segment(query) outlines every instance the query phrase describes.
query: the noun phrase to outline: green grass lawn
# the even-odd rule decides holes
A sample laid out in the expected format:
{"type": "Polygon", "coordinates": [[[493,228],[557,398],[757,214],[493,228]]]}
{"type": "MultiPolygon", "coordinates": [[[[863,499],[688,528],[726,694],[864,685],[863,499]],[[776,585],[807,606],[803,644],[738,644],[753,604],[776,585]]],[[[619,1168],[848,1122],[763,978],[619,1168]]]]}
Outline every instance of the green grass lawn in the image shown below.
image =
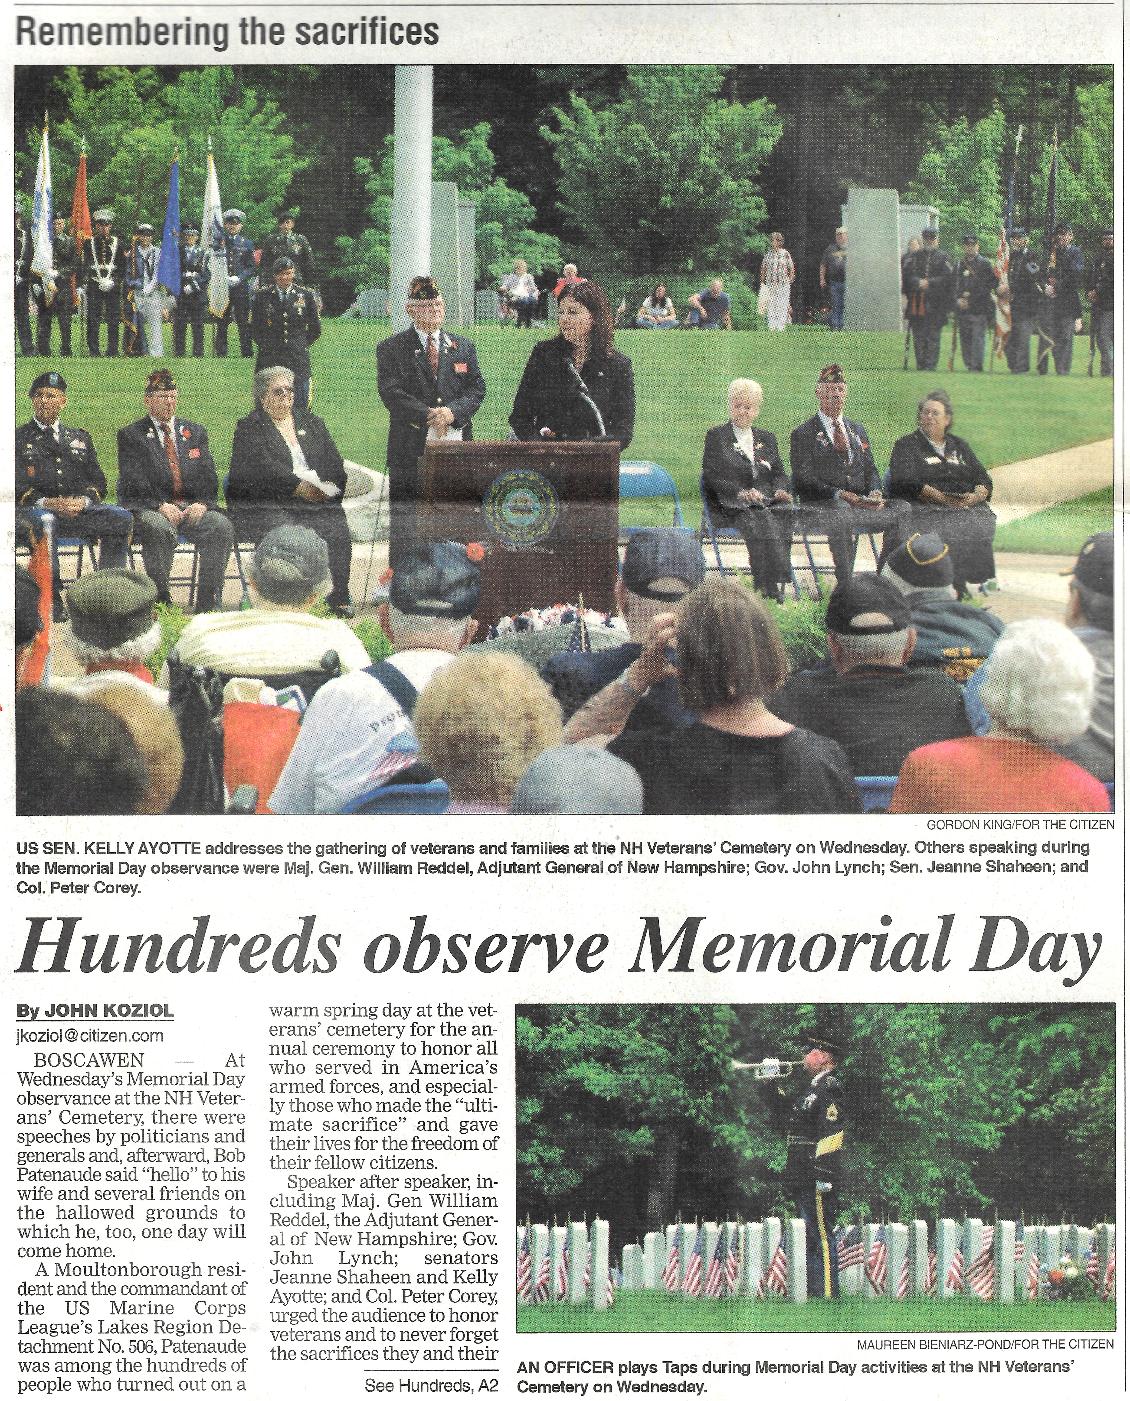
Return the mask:
{"type": "Polygon", "coordinates": [[[995,547],[1000,551],[1074,555],[1089,536],[1099,531],[1112,529],[1114,509],[1113,487],[1064,502],[998,528],[995,547]]]}
{"type": "Polygon", "coordinates": [[[1114,1332],[1116,1305],[1099,1301],[1023,1302],[1010,1305],[978,1302],[970,1299],[856,1302],[848,1298],[837,1303],[817,1301],[803,1305],[745,1300],[705,1301],[643,1293],[619,1296],[611,1310],[601,1311],[563,1305],[525,1306],[518,1309],[517,1328],[518,1333],[563,1332],[896,1332],[900,1333],[1043,1332],[1114,1332]]]}
{"type": "MultiPolygon", "coordinates": [[[[846,367],[850,385],[847,414],[867,425],[880,472],[885,471],[894,439],[914,429],[917,399],[938,385],[949,390],[956,407],[955,427],[989,467],[1108,437],[1112,434],[1112,380],[1085,377],[1085,355],[1078,355],[1071,377],[1010,376],[1000,365],[992,375],[902,372],[903,338],[895,333],[838,333],[804,327],[784,334],[618,331],[617,344],[634,362],[637,401],[636,434],[627,456],[660,462],[675,478],[688,522],[698,522],[702,441],[707,428],[726,420],[725,393],[730,380],[740,375],[759,379],[766,393],[759,425],[776,433],[787,461],[788,433],[816,409],[812,389],[819,367],[834,360],[846,367]]],[[[329,321],[313,352],[315,403],[346,458],[383,467],[388,417],[376,394],[374,346],[390,331],[386,322],[329,321]]],[[[63,368],[69,386],[65,423],[90,429],[110,482],[116,480],[115,433],[143,413],[142,388],[154,360],[91,360],[83,355],[64,362],[22,357],[16,361],[17,423],[27,419],[27,385],[46,367],[63,368]]],[[[234,422],[252,407],[251,361],[236,357],[169,360],[179,380],[181,414],[207,426],[221,476],[228,466],[234,422]]],[[[532,345],[547,333],[484,325],[473,332],[489,394],[474,423],[479,439],[504,437],[518,379],[532,345]]],[[[645,503],[633,503],[624,518],[638,522],[664,520],[645,503]]]]}

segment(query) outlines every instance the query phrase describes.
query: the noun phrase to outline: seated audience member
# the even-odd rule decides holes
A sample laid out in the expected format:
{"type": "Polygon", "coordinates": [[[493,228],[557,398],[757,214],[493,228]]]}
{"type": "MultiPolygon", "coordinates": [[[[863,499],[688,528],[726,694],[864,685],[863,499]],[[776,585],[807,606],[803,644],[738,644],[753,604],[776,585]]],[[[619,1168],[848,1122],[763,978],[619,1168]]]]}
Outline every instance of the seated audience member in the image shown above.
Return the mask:
{"type": "Polygon", "coordinates": [[[504,276],[499,284],[500,300],[500,311],[504,310],[506,315],[514,314],[518,328],[529,328],[536,310],[539,296],[537,285],[524,260],[519,258],[514,261],[512,272],[504,276]]]}
{"type": "Polygon", "coordinates": [[[518,781],[541,752],[561,743],[561,709],[537,673],[518,658],[502,653],[477,653],[471,648],[438,672],[419,695],[414,718],[421,759],[450,786],[451,798],[450,815],[507,813],[518,781]]]}
{"type": "MultiPolygon", "coordinates": [[[[567,719],[639,657],[648,627],[655,614],[666,611],[704,580],[705,572],[701,546],[691,533],[672,528],[643,528],[629,535],[620,572],[614,586],[614,597],[632,640],[618,646],[595,652],[562,651],[550,658],[541,671],[567,719]]],[[[690,723],[694,717],[682,706],[674,676],[658,681],[627,717],[624,728],[675,727],[690,723]]],[[[574,732],[572,742],[585,736],[574,732]]]]}
{"type": "Polygon", "coordinates": [[[71,633],[71,651],[84,668],[83,678],[59,677],[54,685],[91,697],[109,681],[119,683],[129,678],[135,689],[152,692],[158,703],[167,703],[167,695],[156,687],[147,663],[161,643],[161,629],[156,617],[157,587],[145,574],[126,569],[107,569],[75,579],[68,592],[71,633]]]}
{"type": "Polygon", "coordinates": [[[262,537],[247,568],[253,606],[250,610],[204,614],[192,618],[177,640],[177,654],[184,665],[208,667],[223,677],[248,676],[269,681],[302,673],[318,673],[325,652],[335,651],[345,672],[369,665],[368,651],[347,624],[337,619],[315,616],[311,611],[323,597],[329,576],[329,554],[324,540],[312,530],[300,525],[279,525],[262,537]]]}
{"type": "Polygon", "coordinates": [[[15,672],[17,688],[24,683],[24,673],[30,652],[44,626],[41,614],[41,600],[39,587],[26,569],[17,563],[15,570],[14,634],[15,652],[15,672]]]}
{"type": "Polygon", "coordinates": [[[146,765],[147,783],[134,808],[137,814],[159,814],[167,811],[179,788],[184,766],[184,750],[176,720],[170,707],[139,688],[124,683],[124,676],[121,681],[111,681],[90,697],[100,705],[115,714],[127,727],[146,765]]]}
{"type": "Polygon", "coordinates": [[[636,315],[635,326],[639,329],[669,329],[678,325],[678,318],[665,284],[661,282],[655,286],[649,296],[645,298],[636,315]]]}
{"type": "Polygon", "coordinates": [[[567,263],[563,266],[561,275],[553,288],[553,296],[559,302],[565,293],[586,280],[579,275],[577,265],[573,263],[567,263]]]}
{"type": "Polygon", "coordinates": [[[714,522],[738,528],[746,544],[754,587],[765,596],[780,602],[783,583],[789,579],[793,518],[789,482],[778,452],[775,434],[753,426],[763,404],[762,386],[752,379],[735,379],[729,386],[727,397],[729,422],[707,431],[702,460],[703,485],[714,522]]]}
{"type": "Polygon", "coordinates": [[[232,523],[217,506],[218,482],[206,431],[200,424],[177,417],[178,390],[172,374],[165,368],[149,374],[144,393],[145,417],[119,430],[117,440],[119,476],[116,495],[121,506],[132,512],[135,533],[141,546],[145,570],[156,586],[159,601],[169,603],[169,578],[178,541],[181,536],[195,544],[199,553],[198,612],[209,612],[220,605],[227,562],[233,545],[232,523]]]}
{"type": "Polygon", "coordinates": [[[1105,812],[1111,809],[1103,783],[1052,749],[1079,737],[1088,726],[1094,691],[1094,663],[1084,644],[1063,624],[1035,618],[1007,626],[984,668],[981,699],[991,721],[988,734],[934,744],[913,751],[903,765],[889,810],[902,813],[1007,812],[1105,812]]]}
{"type": "Polygon", "coordinates": [[[783,683],[789,670],[784,646],[774,620],[764,602],[732,580],[709,580],[683,598],[674,611],[653,618],[641,656],[574,717],[565,735],[568,743],[580,732],[616,735],[608,749],[636,768],[644,785],[644,813],[701,814],[857,812],[859,803],[847,758],[836,743],[778,719],[766,706],[766,698],[783,683]],[[676,671],[683,705],[699,718],[681,729],[621,731],[627,714],[655,683],[676,671]],[[668,657],[673,644],[678,667],[668,657]]]}
{"type": "Polygon", "coordinates": [[[722,278],[714,278],[707,287],[692,295],[688,300],[689,311],[687,318],[687,325],[710,330],[723,329],[732,330],[731,303],[730,295],[723,291],[724,284],[722,278]]]}
{"type": "MultiPolygon", "coordinates": [[[[64,427],[59,419],[67,403],[67,382],[57,371],[47,371],[34,378],[29,390],[34,417],[15,431],[16,480],[15,499],[20,512],[52,514],[55,521],[53,544],[63,537],[99,542],[99,566],[103,568],[125,566],[133,521],[128,512],[103,501],[108,487],[89,431],[64,427]]],[[[56,621],[64,618],[57,559],[53,554],[52,565],[56,621]]]]}
{"type": "Polygon", "coordinates": [[[959,598],[968,593],[968,582],[982,583],[995,577],[994,542],[996,517],[987,504],[992,494],[992,480],[967,442],[949,432],[953,419],[952,403],[944,390],[934,390],[918,403],[918,430],[895,441],[890,461],[890,493],[910,503],[912,528],[938,534],[950,546],[955,588],[959,598]]]}
{"type": "Polygon", "coordinates": [[[474,637],[477,623],[470,617],[478,602],[480,572],[463,545],[444,542],[414,547],[406,552],[392,573],[381,621],[393,645],[392,657],[324,684],[309,706],[290,757],[268,802],[275,814],[340,813],[353,802],[392,780],[404,781],[418,766],[418,746],[412,720],[417,694],[474,637]]]}
{"type": "Polygon", "coordinates": [[[842,416],[848,389],[843,369],[834,363],[821,369],[815,388],[819,412],[791,432],[790,459],[794,493],[816,529],[826,530],[838,584],[846,581],[854,571],[857,535],[883,531],[880,562],[908,537],[910,508],[906,502],[884,498],[865,426],[842,416]]]}
{"type": "Polygon", "coordinates": [[[963,685],[989,655],[1005,624],[989,610],[958,601],[953,586],[953,565],[949,548],[938,534],[932,533],[913,534],[906,544],[890,554],[880,574],[902,592],[910,608],[917,641],[908,664],[912,667],[930,667],[942,670],[963,685]]]}
{"type": "Polygon", "coordinates": [[[21,816],[123,815],[135,813],[148,788],[147,766],[128,727],[120,717],[92,700],[51,688],[29,687],[18,691],[15,703],[16,811],[21,816]]]}
{"type": "Polygon", "coordinates": [[[1087,730],[1077,739],[1057,749],[1106,784],[1113,781],[1115,775],[1114,614],[1114,534],[1109,531],[1093,535],[1083,546],[1075,564],[1070,582],[1066,624],[1087,649],[1095,664],[1095,688],[1087,730]]]}
{"type": "Polygon", "coordinates": [[[844,750],[855,776],[896,775],[908,753],[920,745],[970,734],[960,686],[951,677],[931,669],[912,669],[907,665],[917,640],[908,601],[889,580],[861,574],[835,588],[829,600],[826,623],[832,667],[794,673],[768,704],[776,716],[835,740],[844,750]]]}
{"type": "Polygon", "coordinates": [[[303,526],[320,535],[328,547],[331,588],[327,601],[332,612],[341,617],[355,616],[350,596],[351,536],[341,503],[347,486],[344,462],[321,417],[294,408],[294,373],[286,367],[274,366],[257,370],[254,380],[258,408],[235,424],[227,499],[240,538],[257,542],[279,525],[303,526]]]}
{"type": "Polygon", "coordinates": [[[515,791],[510,810],[513,814],[532,815],[637,815],[642,812],[643,792],[639,776],[631,766],[603,749],[579,745],[565,745],[544,751],[527,769],[515,791]]]}

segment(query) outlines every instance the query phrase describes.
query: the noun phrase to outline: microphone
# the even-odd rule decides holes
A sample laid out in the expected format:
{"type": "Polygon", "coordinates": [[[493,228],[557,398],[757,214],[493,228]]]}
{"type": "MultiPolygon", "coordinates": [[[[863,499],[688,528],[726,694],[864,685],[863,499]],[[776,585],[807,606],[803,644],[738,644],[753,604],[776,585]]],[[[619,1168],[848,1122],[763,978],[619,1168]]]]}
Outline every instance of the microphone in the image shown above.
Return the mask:
{"type": "Polygon", "coordinates": [[[573,379],[579,396],[590,410],[595,422],[598,437],[606,437],[606,431],[603,418],[599,408],[593,399],[570,353],[566,359],[566,363],[573,379]]]}

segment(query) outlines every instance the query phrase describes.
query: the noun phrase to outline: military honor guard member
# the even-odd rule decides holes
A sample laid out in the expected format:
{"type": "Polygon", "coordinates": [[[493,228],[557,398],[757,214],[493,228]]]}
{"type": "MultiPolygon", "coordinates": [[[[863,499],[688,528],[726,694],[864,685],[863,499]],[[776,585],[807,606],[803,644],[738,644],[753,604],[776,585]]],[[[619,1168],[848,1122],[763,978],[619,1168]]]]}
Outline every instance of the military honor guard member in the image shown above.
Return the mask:
{"type": "Polygon", "coordinates": [[[254,299],[251,325],[252,335],[257,347],[256,372],[272,366],[281,366],[291,370],[295,378],[294,409],[303,414],[309,407],[311,376],[309,349],[322,331],[315,295],[309,287],[296,284],[295,262],[287,255],[276,259],[271,268],[274,285],[261,287],[254,299]]]}
{"type": "Polygon", "coordinates": [[[107,328],[106,355],[114,358],[118,353],[122,305],[122,291],[125,278],[126,249],[119,237],[112,233],[113,210],[101,208],[94,213],[94,235],[83,244],[82,257],[83,278],[86,294],[88,351],[93,358],[100,355],[100,327],[104,322],[107,328]]]}
{"type": "Polygon", "coordinates": [[[126,288],[132,299],[137,319],[137,342],[134,348],[136,353],[153,358],[160,358],[164,355],[163,326],[166,293],[157,280],[161,249],[159,245],[154,243],[154,226],[147,222],[140,222],[135,228],[135,242],[126,260],[126,288]]]}
{"type": "Polygon", "coordinates": [[[418,489],[417,462],[422,457],[427,438],[472,437],[471,420],[485,398],[486,386],[478,365],[475,346],[468,338],[443,331],[445,309],[443,296],[431,276],[416,276],[411,281],[405,306],[413,326],[377,345],[377,390],[390,415],[387,461],[390,502],[390,561],[395,565],[397,558],[415,542],[415,512],[418,489]]]}
{"type": "Polygon", "coordinates": [[[1114,296],[1116,260],[1114,248],[1114,229],[1105,229],[1102,234],[1101,248],[1094,267],[1088,298],[1091,302],[1094,325],[1093,332],[1100,356],[1100,374],[1105,377],[1113,376],[1114,358],[1114,296]]]}
{"type": "Polygon", "coordinates": [[[917,370],[935,370],[938,364],[942,328],[948,319],[953,303],[954,270],[949,257],[938,248],[938,230],[926,227],[922,232],[922,247],[904,262],[903,290],[907,297],[906,313],[913,339],[917,370]]]}
{"type": "Polygon", "coordinates": [[[250,324],[251,302],[250,284],[257,274],[253,243],[241,233],[244,220],[244,212],[233,207],[224,213],[223,255],[227,265],[229,292],[229,303],[223,316],[217,319],[213,352],[219,357],[226,357],[228,352],[228,329],[233,319],[237,328],[242,356],[249,358],[253,354],[250,324]]]}
{"type": "Polygon", "coordinates": [[[809,1079],[792,1101],[788,1122],[785,1182],[794,1199],[797,1213],[805,1220],[808,1298],[834,1299],[839,1296],[838,1264],[834,1236],[842,1177],[847,1114],[843,1087],[837,1072],[842,1053],[837,1042],[815,1034],[809,1038],[802,1065],[809,1079]]]}
{"type": "Polygon", "coordinates": [[[1037,367],[1039,373],[1047,374],[1049,350],[1057,376],[1071,373],[1075,333],[1082,329],[1080,296],[1084,282],[1084,259],[1082,251],[1074,242],[1074,233],[1070,224],[1060,223],[1055,228],[1053,246],[1045,268],[1044,293],[1046,299],[1045,326],[1051,341],[1042,345],[1037,367]]]}
{"type": "Polygon", "coordinates": [[[193,542],[199,550],[199,576],[196,612],[209,612],[219,606],[226,566],[233,542],[232,524],[217,505],[218,480],[205,428],[177,416],[178,392],[174,378],[167,369],[157,369],[148,376],[144,392],[145,416],[117,432],[119,504],[133,514],[136,534],[142,548],[145,571],[157,588],[159,601],[169,603],[169,576],[179,537],[193,542]]]}
{"type": "Polygon", "coordinates": [[[314,283],[314,264],[311,246],[305,235],[295,232],[296,212],[287,208],[278,213],[276,230],[262,240],[260,265],[264,268],[272,268],[279,258],[288,257],[294,262],[297,283],[311,289],[314,283]]]}
{"type": "Polygon", "coordinates": [[[987,329],[995,322],[995,304],[993,296],[999,284],[999,278],[991,262],[980,253],[978,236],[969,232],[963,238],[963,257],[955,271],[955,286],[957,323],[963,361],[967,370],[973,372],[983,372],[987,329]]]}
{"type": "MultiPolygon", "coordinates": [[[[71,538],[100,542],[99,563],[102,568],[126,565],[132,524],[129,513],[104,501],[108,483],[98,461],[92,437],[86,430],[64,427],[59,420],[67,401],[67,382],[58,371],[48,371],[35,378],[29,389],[34,418],[15,430],[16,479],[15,493],[18,510],[33,513],[50,513],[55,519],[54,539],[71,538]]],[[[61,616],[57,559],[53,559],[56,617],[61,616]]]]}
{"type": "Polygon", "coordinates": [[[53,217],[52,270],[49,284],[36,274],[33,279],[32,291],[38,306],[37,353],[45,357],[51,355],[51,329],[53,320],[58,323],[60,338],[60,355],[65,358],[71,357],[71,330],[75,299],[75,280],[78,270],[78,261],[75,240],[66,233],[66,220],[61,214],[53,217]]]}
{"type": "Polygon", "coordinates": [[[203,356],[203,336],[204,320],[208,304],[208,284],[210,276],[211,256],[209,251],[200,246],[198,228],[189,223],[183,223],[180,253],[181,291],[177,298],[173,319],[174,356],[181,357],[185,356],[188,327],[192,329],[192,354],[198,358],[203,356]]]}
{"type": "Polygon", "coordinates": [[[16,327],[21,353],[30,356],[34,351],[30,320],[30,283],[33,248],[31,232],[25,227],[22,207],[17,202],[14,211],[15,222],[14,237],[14,302],[16,327]]]}
{"type": "Polygon", "coordinates": [[[1025,374],[1029,372],[1031,339],[1036,329],[1044,299],[1043,292],[1041,263],[1030,248],[1026,228],[1014,225],[1009,234],[1010,258],[1007,278],[1011,325],[1005,349],[1006,358],[1010,372],[1014,374],[1025,374]]]}

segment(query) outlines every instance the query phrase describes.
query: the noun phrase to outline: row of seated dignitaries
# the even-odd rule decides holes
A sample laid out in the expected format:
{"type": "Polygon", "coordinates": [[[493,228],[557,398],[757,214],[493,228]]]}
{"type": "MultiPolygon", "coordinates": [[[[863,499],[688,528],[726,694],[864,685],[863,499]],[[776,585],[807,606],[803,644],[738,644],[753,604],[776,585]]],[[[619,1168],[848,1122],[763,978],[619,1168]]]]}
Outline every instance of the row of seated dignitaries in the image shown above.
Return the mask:
{"type": "MultiPolygon", "coordinates": [[[[36,377],[29,390],[34,417],[16,430],[16,500],[19,511],[31,517],[49,512],[56,520],[55,538],[100,542],[99,568],[125,566],[132,540],[140,546],[146,573],[156,586],[159,602],[169,603],[169,581],[174,553],[181,540],[195,545],[200,556],[196,611],[205,614],[219,607],[227,565],[235,536],[256,543],[278,525],[306,524],[327,542],[331,581],[328,605],[337,616],[353,616],[349,579],[352,545],[342,503],[347,482],[343,458],[320,417],[294,407],[294,372],[287,367],[267,366],[255,373],[256,409],[236,423],[226,495],[231,518],[218,506],[219,480],[205,426],[180,415],[177,383],[168,369],[153,370],[144,384],[144,416],[117,431],[117,507],[106,502],[107,482],[88,431],[64,427],[60,420],[67,403],[67,381],[55,370],[36,377]]],[[[56,616],[62,616],[57,559],[53,563],[56,616]]]]}
{"type": "Polygon", "coordinates": [[[916,530],[937,533],[948,547],[959,597],[965,594],[969,583],[983,583],[996,575],[993,554],[995,516],[988,506],[993,482],[968,443],[952,434],[953,406],[944,390],[933,390],[919,402],[917,429],[894,443],[886,484],[881,481],[865,425],[844,416],[848,387],[843,368],[834,364],[821,369],[815,388],[818,412],[791,432],[789,448],[791,482],[782,462],[775,434],[754,426],[763,404],[763,388],[751,379],[736,379],[727,390],[729,421],[707,431],[703,455],[703,489],[714,524],[737,528],[746,543],[755,588],[777,601],[790,574],[790,556],[794,525],[826,534],[838,583],[846,582],[853,574],[857,536],[882,534],[879,565],[916,530]]]}

